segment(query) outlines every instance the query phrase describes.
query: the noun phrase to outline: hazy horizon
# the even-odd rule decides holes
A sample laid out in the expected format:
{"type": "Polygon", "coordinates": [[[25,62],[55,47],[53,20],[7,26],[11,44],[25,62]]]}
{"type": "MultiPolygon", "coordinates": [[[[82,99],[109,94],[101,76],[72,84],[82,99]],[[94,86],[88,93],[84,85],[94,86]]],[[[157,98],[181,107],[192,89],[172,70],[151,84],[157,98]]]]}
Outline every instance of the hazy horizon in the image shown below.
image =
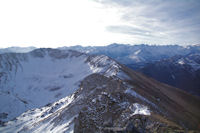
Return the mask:
{"type": "Polygon", "coordinates": [[[104,47],[115,44],[120,45],[131,45],[129,46],[141,45],[156,46],[174,46],[176,45],[184,47],[191,46],[193,46],[198,45],[199,47],[200,43],[198,44],[187,45],[173,44],[126,44],[114,43],[110,43],[112,44],[102,45],[97,45],[93,46],[89,45],[88,46],[86,45],[67,45],[69,46],[65,45],[56,47],[50,47],[46,46],[48,47],[44,47],[30,46],[14,46],[4,47],[0,47],[0,49],[13,48],[28,48],[32,47],[37,48],[54,48],[69,47],[74,47],[78,46],[85,47],[104,47]]]}

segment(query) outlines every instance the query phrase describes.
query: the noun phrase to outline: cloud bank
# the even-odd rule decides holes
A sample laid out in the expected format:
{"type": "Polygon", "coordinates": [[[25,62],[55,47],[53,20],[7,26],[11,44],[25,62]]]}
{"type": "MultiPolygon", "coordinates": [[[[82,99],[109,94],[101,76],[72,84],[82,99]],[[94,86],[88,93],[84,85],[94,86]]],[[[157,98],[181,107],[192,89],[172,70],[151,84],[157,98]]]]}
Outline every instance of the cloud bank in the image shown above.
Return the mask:
{"type": "Polygon", "coordinates": [[[152,43],[175,44],[173,43],[182,44],[194,44],[200,42],[200,1],[196,0],[147,0],[149,1],[143,0],[95,0],[108,8],[116,8],[123,13],[120,17],[121,21],[125,23],[122,25],[110,25],[106,27],[107,30],[114,33],[128,34],[130,37],[144,39],[143,42],[152,43]]]}

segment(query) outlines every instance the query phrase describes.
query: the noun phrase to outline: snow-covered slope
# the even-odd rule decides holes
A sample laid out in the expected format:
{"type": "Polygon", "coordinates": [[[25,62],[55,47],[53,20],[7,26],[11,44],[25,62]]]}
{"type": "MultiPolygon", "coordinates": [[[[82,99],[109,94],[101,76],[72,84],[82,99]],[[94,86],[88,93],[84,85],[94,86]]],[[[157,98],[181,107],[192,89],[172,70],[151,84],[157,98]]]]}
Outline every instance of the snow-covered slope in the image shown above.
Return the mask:
{"type": "Polygon", "coordinates": [[[0,120],[4,121],[11,120],[25,111],[29,110],[29,109],[41,107],[49,103],[51,103],[70,95],[75,92],[79,85],[81,80],[85,77],[93,73],[102,73],[107,76],[111,76],[116,75],[119,70],[118,65],[107,57],[105,56],[88,56],[88,55],[73,51],[50,49],[38,49],[26,54],[19,54],[13,53],[0,55],[0,102],[0,120]]]}
{"type": "Polygon", "coordinates": [[[74,95],[72,95],[61,99],[58,101],[51,104],[49,104],[43,107],[30,110],[24,113],[12,121],[8,122],[6,127],[0,127],[0,132],[10,133],[25,132],[36,132],[34,133],[43,132],[51,132],[53,133],[62,132],[66,130],[68,132],[73,132],[74,128],[73,122],[73,118],[76,116],[70,114],[68,115],[68,119],[62,120],[62,124],[59,124],[54,127],[54,122],[51,121],[55,119],[56,119],[62,111],[63,110],[68,107],[72,103],[74,99],[74,95]],[[30,129],[29,130],[29,131],[26,130],[30,129]]]}

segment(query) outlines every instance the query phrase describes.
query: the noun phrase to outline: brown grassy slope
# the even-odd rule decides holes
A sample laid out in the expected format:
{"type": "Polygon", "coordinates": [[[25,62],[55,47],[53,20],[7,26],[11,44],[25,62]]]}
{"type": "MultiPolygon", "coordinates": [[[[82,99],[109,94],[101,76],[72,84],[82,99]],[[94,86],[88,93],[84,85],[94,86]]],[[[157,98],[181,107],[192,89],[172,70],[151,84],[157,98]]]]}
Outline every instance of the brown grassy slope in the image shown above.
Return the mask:
{"type": "Polygon", "coordinates": [[[134,90],[154,103],[160,108],[164,110],[167,115],[166,116],[170,119],[187,128],[194,129],[198,129],[198,128],[200,124],[200,99],[179,89],[159,82],[153,79],[147,77],[124,66],[122,66],[123,71],[127,73],[131,78],[128,82],[135,86],[134,90]]]}

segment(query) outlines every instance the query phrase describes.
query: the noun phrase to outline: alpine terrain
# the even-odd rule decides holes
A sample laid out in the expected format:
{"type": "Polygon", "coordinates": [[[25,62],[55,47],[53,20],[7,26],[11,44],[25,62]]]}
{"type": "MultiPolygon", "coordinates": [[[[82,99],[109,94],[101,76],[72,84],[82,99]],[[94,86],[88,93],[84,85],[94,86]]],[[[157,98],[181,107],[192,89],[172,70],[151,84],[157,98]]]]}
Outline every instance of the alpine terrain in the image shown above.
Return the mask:
{"type": "Polygon", "coordinates": [[[139,45],[132,45],[116,44],[112,44],[107,46],[102,46],[90,47],[92,46],[84,47],[80,46],[62,47],[59,49],[72,49],[91,54],[102,55],[100,54],[106,55],[116,60],[132,69],[140,72],[146,75],[159,81],[186,91],[194,95],[200,96],[200,78],[199,74],[200,68],[199,60],[200,50],[200,44],[194,45],[183,46],[177,45],[147,45],[143,44],[139,45]],[[185,62],[181,64],[180,59],[185,62]]]}
{"type": "Polygon", "coordinates": [[[132,70],[109,57],[104,55],[91,55],[71,50],[52,49],[40,48],[27,53],[6,53],[0,54],[0,132],[7,133],[36,133],[41,132],[56,133],[69,132],[80,133],[117,133],[121,132],[126,133],[141,133],[148,132],[152,133],[175,132],[187,132],[194,133],[200,131],[200,99],[186,92],[179,89],[159,82],[132,70]]]}

